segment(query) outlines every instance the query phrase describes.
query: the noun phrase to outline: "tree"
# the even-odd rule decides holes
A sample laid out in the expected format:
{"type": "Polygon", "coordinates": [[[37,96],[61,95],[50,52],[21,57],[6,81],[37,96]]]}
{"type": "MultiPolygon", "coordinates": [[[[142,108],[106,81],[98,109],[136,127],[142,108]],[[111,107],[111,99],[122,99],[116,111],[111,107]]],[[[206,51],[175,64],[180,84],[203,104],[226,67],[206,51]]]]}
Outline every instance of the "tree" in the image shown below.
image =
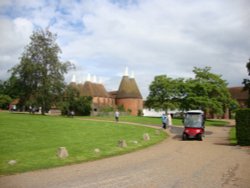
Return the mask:
{"type": "MultiPolygon", "coordinates": [[[[244,79],[242,83],[243,84],[244,84],[243,90],[246,91],[248,91],[248,94],[247,107],[250,108],[250,80],[248,79],[244,79]]],[[[250,60],[249,58],[249,62],[246,63],[246,67],[248,71],[248,75],[250,75],[250,60]]]]}
{"type": "Polygon", "coordinates": [[[221,75],[218,75],[210,72],[211,68],[212,67],[199,68],[195,67],[193,71],[195,75],[195,79],[190,79],[186,82],[189,86],[189,90],[188,90],[186,98],[187,104],[191,104],[189,106],[190,109],[201,109],[204,111],[210,111],[215,114],[223,114],[227,108],[230,108],[231,104],[235,103],[235,102],[231,97],[231,96],[227,87],[227,82],[221,78],[221,75]]]}
{"type": "Polygon", "coordinates": [[[42,107],[42,114],[49,110],[51,106],[60,100],[64,86],[64,75],[73,65],[69,62],[61,62],[58,55],[62,52],[56,42],[56,35],[51,33],[48,29],[45,30],[39,29],[34,31],[30,38],[31,39],[30,43],[26,47],[20,59],[20,64],[19,64],[11,69],[12,74],[10,79],[13,81],[13,85],[18,85],[20,102],[25,105],[29,100],[34,101],[38,105],[42,107]]]}
{"type": "Polygon", "coordinates": [[[163,110],[167,111],[169,109],[173,109],[178,107],[179,105],[178,104],[179,100],[183,94],[181,88],[181,84],[182,86],[183,79],[177,79],[175,80],[166,76],[167,75],[158,75],[160,76],[155,76],[154,81],[150,84],[149,88],[150,92],[147,98],[146,102],[146,106],[150,108],[153,108],[157,110],[163,110]]]}
{"type": "Polygon", "coordinates": [[[170,78],[165,75],[156,76],[151,84],[149,88],[150,92],[147,98],[146,105],[152,108],[159,109],[167,111],[168,109],[179,108],[180,110],[199,109],[206,111],[210,111],[216,114],[223,114],[226,108],[230,108],[232,104],[236,102],[232,99],[228,90],[226,81],[222,79],[220,75],[214,74],[210,72],[211,68],[210,67],[200,68],[195,67],[193,71],[195,75],[195,79],[186,79],[180,78],[174,79],[170,78]]]}
{"type": "Polygon", "coordinates": [[[64,97],[63,101],[60,106],[62,111],[63,116],[64,115],[67,115],[69,112],[74,111],[76,115],[90,115],[91,111],[92,99],[92,97],[88,96],[80,96],[79,90],[72,84],[71,84],[67,86],[66,87],[64,93],[64,97]]]}
{"type": "Polygon", "coordinates": [[[10,103],[12,100],[8,95],[6,95],[0,94],[0,109],[8,109],[8,107],[10,103]]]}

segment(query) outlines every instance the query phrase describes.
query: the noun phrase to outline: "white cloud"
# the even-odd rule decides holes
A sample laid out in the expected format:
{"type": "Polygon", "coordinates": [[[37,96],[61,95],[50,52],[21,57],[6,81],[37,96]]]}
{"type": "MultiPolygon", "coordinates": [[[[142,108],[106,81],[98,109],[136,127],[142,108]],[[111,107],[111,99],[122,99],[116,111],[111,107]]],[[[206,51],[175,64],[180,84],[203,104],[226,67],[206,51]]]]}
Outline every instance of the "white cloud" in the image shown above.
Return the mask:
{"type": "Polygon", "coordinates": [[[29,42],[29,37],[32,32],[33,28],[33,27],[32,23],[28,20],[24,18],[16,18],[12,20],[5,18],[0,18],[0,26],[1,24],[2,28],[0,31],[0,42],[1,40],[0,47],[0,79],[7,79],[5,78],[9,76],[8,70],[18,63],[18,58],[20,57],[25,45],[29,42]]]}
{"type": "MultiPolygon", "coordinates": [[[[77,70],[70,72],[67,76],[67,80],[71,79],[73,72],[80,78],[89,73],[102,77],[108,88],[116,88],[120,81],[118,76],[123,70],[127,66],[135,71],[137,82],[145,98],[147,94],[147,89],[154,76],[160,74],[166,74],[173,77],[190,77],[194,66],[200,67],[211,66],[213,72],[220,74],[232,85],[240,85],[243,78],[247,76],[245,65],[249,58],[250,40],[250,17],[249,0],[231,1],[222,0],[200,1],[143,0],[133,1],[117,1],[113,3],[107,0],[97,1],[62,1],[58,2],[42,1],[34,1],[30,2],[23,0],[15,2],[14,11],[10,8],[9,15],[0,11],[3,15],[0,21],[4,28],[0,31],[1,39],[0,49],[1,61],[0,59],[1,70],[6,69],[2,66],[8,62],[17,62],[17,55],[28,42],[28,37],[33,26],[40,26],[44,28],[50,25],[50,29],[58,35],[58,42],[63,52],[62,60],[73,60],[77,66],[77,70]]],[[[0,6],[8,7],[8,3],[0,6]]]]}

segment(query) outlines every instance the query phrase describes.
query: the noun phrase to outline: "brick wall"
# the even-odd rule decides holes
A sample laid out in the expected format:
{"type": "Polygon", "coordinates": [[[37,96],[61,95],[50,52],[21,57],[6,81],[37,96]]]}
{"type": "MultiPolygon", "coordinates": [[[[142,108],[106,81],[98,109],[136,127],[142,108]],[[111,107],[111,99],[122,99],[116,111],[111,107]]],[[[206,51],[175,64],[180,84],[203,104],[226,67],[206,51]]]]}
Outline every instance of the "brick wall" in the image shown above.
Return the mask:
{"type": "Polygon", "coordinates": [[[142,99],[128,98],[126,99],[117,99],[116,102],[117,105],[123,105],[126,111],[130,109],[131,111],[131,115],[135,115],[135,117],[138,113],[138,110],[143,110],[143,101],[142,99]]]}

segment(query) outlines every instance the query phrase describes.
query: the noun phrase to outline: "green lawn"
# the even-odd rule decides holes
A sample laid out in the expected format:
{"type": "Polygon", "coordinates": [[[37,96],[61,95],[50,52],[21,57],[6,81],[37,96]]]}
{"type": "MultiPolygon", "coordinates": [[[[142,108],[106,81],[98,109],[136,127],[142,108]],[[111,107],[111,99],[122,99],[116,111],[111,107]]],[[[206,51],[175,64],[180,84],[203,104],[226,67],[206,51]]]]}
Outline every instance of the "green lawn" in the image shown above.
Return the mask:
{"type": "MultiPolygon", "coordinates": [[[[150,117],[132,116],[120,116],[120,121],[128,122],[132,122],[144,124],[149,125],[156,125],[161,126],[161,118],[159,117],[150,117]]],[[[206,126],[222,126],[227,125],[227,122],[222,120],[213,120],[208,119],[207,121],[206,119],[206,126]]],[[[114,121],[114,117],[106,116],[84,116],[86,117],[81,117],[83,118],[90,119],[88,118],[100,120],[105,120],[114,121]]],[[[183,120],[179,118],[175,118],[171,121],[173,121],[173,125],[183,125],[182,121],[183,120]]]]}
{"type": "Polygon", "coordinates": [[[155,134],[155,129],[139,126],[126,125],[122,123],[102,122],[82,120],[78,118],[54,117],[37,115],[21,114],[5,112],[1,112],[0,115],[0,174],[9,174],[40,169],[48,168],[87,161],[125,153],[157,143],[166,138],[166,133],[162,132],[158,135],[155,134]],[[69,157],[65,159],[59,159],[56,155],[57,148],[62,146],[66,147],[69,153],[69,157]],[[125,139],[128,145],[128,148],[120,148],[116,146],[119,139],[125,139]],[[151,140],[149,141],[144,141],[142,137],[143,133],[149,133],[151,140]],[[16,165],[9,165],[7,161],[13,160],[17,161],[16,165]],[[95,153],[93,149],[98,148],[100,149],[100,153],[95,153]],[[134,140],[138,141],[138,144],[133,143],[134,140]]]}
{"type": "Polygon", "coordinates": [[[231,128],[230,133],[230,143],[235,145],[236,143],[237,145],[236,131],[236,127],[232,127],[234,128],[231,128]]]}

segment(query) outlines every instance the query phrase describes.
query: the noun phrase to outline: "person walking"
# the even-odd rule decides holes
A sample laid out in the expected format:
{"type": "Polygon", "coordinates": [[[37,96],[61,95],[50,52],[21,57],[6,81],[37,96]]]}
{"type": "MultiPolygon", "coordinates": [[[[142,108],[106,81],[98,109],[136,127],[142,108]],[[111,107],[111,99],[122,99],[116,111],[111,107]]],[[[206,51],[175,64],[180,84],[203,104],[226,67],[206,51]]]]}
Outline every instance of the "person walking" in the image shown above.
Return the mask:
{"type": "Polygon", "coordinates": [[[119,120],[119,116],[120,114],[118,110],[116,110],[115,115],[115,121],[118,122],[119,120]]]}
{"type": "Polygon", "coordinates": [[[166,117],[165,113],[163,113],[161,118],[162,120],[162,128],[165,129],[166,129],[167,121],[167,115],[166,117]]]}
{"type": "Polygon", "coordinates": [[[167,114],[168,126],[170,128],[172,128],[172,117],[170,113],[167,114]]]}

